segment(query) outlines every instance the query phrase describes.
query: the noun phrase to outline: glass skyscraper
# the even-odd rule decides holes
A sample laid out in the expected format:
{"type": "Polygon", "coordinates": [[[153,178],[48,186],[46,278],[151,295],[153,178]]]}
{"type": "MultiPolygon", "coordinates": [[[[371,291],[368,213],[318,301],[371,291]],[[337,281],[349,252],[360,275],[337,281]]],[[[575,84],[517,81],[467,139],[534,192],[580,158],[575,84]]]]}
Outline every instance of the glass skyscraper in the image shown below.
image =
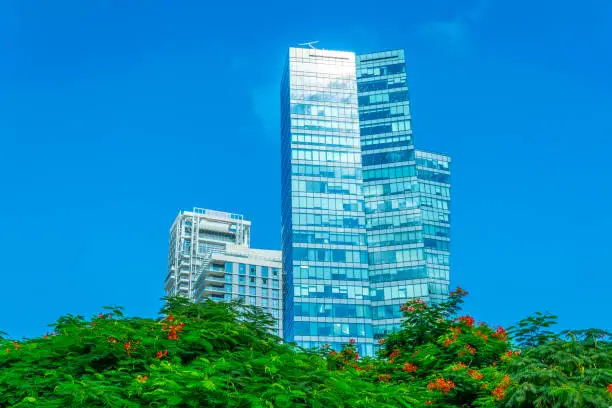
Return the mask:
{"type": "Polygon", "coordinates": [[[375,338],[397,328],[400,320],[400,304],[411,298],[422,298],[429,301],[441,300],[448,292],[449,160],[447,156],[418,151],[414,148],[410,123],[410,111],[403,50],[360,55],[354,53],[291,47],[281,86],[282,204],[282,247],[285,276],[285,305],[284,322],[285,338],[307,348],[328,344],[337,349],[353,337],[362,353],[370,356],[374,350],[375,338]]]}

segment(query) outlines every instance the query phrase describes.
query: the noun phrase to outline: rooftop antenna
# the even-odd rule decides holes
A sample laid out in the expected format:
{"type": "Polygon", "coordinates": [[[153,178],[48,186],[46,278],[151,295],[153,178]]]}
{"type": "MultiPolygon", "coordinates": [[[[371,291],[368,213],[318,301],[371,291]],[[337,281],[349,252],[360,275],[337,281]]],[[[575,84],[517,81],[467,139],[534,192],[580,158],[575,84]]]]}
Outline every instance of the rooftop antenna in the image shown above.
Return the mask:
{"type": "Polygon", "coordinates": [[[300,46],[307,46],[311,48],[312,49],[317,49],[312,45],[317,43],[320,41],[309,41],[311,42],[308,42],[304,43],[298,45],[300,46]]]}

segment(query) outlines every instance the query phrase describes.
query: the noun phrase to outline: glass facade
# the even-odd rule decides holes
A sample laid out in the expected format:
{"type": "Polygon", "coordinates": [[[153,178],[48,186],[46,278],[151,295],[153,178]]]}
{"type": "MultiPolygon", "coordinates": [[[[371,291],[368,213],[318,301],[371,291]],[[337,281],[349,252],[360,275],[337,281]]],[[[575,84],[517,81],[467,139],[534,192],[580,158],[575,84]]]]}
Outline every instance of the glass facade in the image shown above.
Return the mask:
{"type": "Polygon", "coordinates": [[[400,327],[400,305],[410,298],[421,298],[427,301],[436,302],[448,295],[449,261],[449,157],[416,151],[413,143],[410,108],[404,50],[395,50],[368,54],[357,55],[356,61],[365,204],[370,284],[374,337],[378,338],[400,327]]]}
{"type": "Polygon", "coordinates": [[[285,276],[284,310],[285,338],[304,347],[318,347],[326,343],[337,349],[352,338],[357,340],[361,353],[371,355],[373,348],[364,205],[355,61],[354,53],[300,48],[291,48],[281,86],[282,212],[282,247],[285,276]]]}
{"type": "Polygon", "coordinates": [[[400,305],[413,297],[435,303],[448,295],[449,271],[449,243],[450,157],[416,150],[413,143],[404,51],[398,50],[358,55],[348,52],[291,48],[281,86],[282,224],[283,267],[285,271],[284,322],[285,338],[305,347],[317,347],[326,343],[337,349],[353,337],[364,355],[371,355],[376,345],[375,339],[398,328],[401,316],[400,305]]]}

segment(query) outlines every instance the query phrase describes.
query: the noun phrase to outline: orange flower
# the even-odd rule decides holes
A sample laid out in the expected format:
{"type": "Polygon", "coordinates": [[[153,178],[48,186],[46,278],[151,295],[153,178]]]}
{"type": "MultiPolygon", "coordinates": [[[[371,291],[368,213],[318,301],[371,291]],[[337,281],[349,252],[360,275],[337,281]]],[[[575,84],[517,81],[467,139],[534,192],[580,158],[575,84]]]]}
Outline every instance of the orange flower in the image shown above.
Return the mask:
{"type": "Polygon", "coordinates": [[[509,350],[508,349],[505,353],[505,356],[509,358],[513,356],[513,352],[509,350]]]}
{"type": "Polygon", "coordinates": [[[612,395],[612,383],[608,385],[606,389],[606,391],[612,395]]]}
{"type": "Polygon", "coordinates": [[[460,362],[453,366],[453,371],[457,371],[466,367],[466,364],[462,362],[460,362]]]}
{"type": "Polygon", "coordinates": [[[441,391],[445,394],[446,394],[452,389],[456,387],[453,381],[449,380],[445,380],[445,379],[441,377],[436,379],[435,382],[429,382],[428,386],[427,387],[431,393],[435,390],[441,391]]]}
{"type": "Polygon", "coordinates": [[[391,358],[392,358],[396,357],[400,355],[400,351],[398,349],[394,349],[392,353],[388,356],[391,358]]]}
{"type": "Polygon", "coordinates": [[[378,342],[380,344],[384,344],[385,343],[385,339],[379,339],[378,342]]]}
{"type": "Polygon", "coordinates": [[[405,372],[416,372],[417,370],[417,366],[411,363],[406,362],[403,367],[402,370],[405,372]]]}
{"type": "Polygon", "coordinates": [[[109,342],[114,344],[118,342],[117,341],[114,337],[110,337],[109,340],[109,342]]]}
{"type": "Polygon", "coordinates": [[[378,380],[382,382],[389,382],[390,378],[390,374],[379,374],[377,377],[378,380]]]}
{"type": "Polygon", "coordinates": [[[461,333],[461,329],[457,327],[458,328],[452,328],[450,329],[454,336],[455,336],[461,333]]]}
{"type": "Polygon", "coordinates": [[[476,349],[471,346],[467,344],[465,345],[465,349],[466,349],[473,355],[475,354],[476,350],[476,349]]]}
{"type": "Polygon", "coordinates": [[[144,376],[139,375],[137,378],[137,381],[144,384],[145,383],[147,382],[148,376],[144,375],[144,376]]]}
{"type": "Polygon", "coordinates": [[[496,332],[492,333],[491,336],[497,338],[502,341],[506,341],[507,339],[507,333],[503,327],[499,326],[498,327],[496,330],[496,332]]]}
{"type": "Polygon", "coordinates": [[[485,341],[489,340],[488,339],[488,336],[485,334],[481,332],[477,331],[475,331],[474,334],[480,337],[485,341]]]}
{"type": "Polygon", "coordinates": [[[454,341],[450,338],[446,338],[443,343],[444,347],[447,347],[451,345],[454,341]]]}
{"type": "Polygon", "coordinates": [[[479,380],[483,378],[483,374],[482,374],[477,371],[472,369],[473,370],[469,370],[468,372],[473,379],[479,380]]]}
{"type": "Polygon", "coordinates": [[[432,401],[428,400],[426,400],[425,403],[427,405],[431,405],[434,403],[432,401]]]}
{"type": "Polygon", "coordinates": [[[474,318],[468,315],[464,316],[462,316],[458,318],[459,321],[467,325],[467,326],[472,327],[474,324],[474,318]]]}
{"type": "Polygon", "coordinates": [[[157,358],[160,359],[163,357],[163,353],[160,351],[159,350],[156,354],[157,358]]]}
{"type": "Polygon", "coordinates": [[[167,320],[171,322],[174,320],[174,316],[173,315],[169,315],[168,317],[167,315],[167,320]]]}

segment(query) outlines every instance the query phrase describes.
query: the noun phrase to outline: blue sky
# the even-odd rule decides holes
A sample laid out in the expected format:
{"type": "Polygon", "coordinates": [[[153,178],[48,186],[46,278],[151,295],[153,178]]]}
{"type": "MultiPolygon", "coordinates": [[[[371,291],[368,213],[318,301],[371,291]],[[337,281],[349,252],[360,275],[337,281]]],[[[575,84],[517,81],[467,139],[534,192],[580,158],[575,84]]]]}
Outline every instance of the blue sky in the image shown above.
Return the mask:
{"type": "Polygon", "coordinates": [[[612,3],[606,1],[565,2],[514,0],[434,0],[426,2],[222,2],[118,1],[97,2],[8,0],[0,4],[0,275],[0,329],[15,337],[41,335],[58,316],[68,313],[90,316],[109,303],[123,305],[129,315],[155,316],[160,305],[167,260],[168,229],[178,211],[196,206],[243,213],[253,222],[253,247],[280,247],[279,81],[287,47],[315,39],[322,48],[366,52],[396,48],[406,48],[415,141],[420,148],[448,153],[453,157],[452,225],[452,283],[470,291],[465,308],[478,319],[506,326],[537,310],[559,314],[561,327],[612,327],[608,304],[612,285],[611,217],[612,83],[612,3]]]}

